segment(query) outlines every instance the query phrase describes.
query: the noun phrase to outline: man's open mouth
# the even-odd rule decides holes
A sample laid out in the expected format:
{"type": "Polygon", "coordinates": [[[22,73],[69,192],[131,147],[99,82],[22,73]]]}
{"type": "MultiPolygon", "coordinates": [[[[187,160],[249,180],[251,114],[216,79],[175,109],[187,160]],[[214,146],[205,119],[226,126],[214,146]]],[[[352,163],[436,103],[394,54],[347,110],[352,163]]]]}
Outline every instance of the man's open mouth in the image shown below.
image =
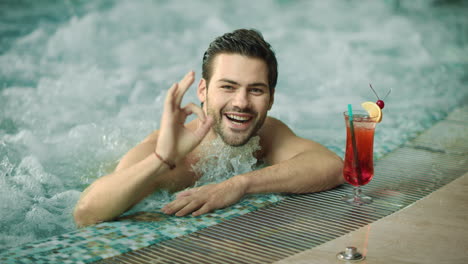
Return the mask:
{"type": "Polygon", "coordinates": [[[244,124],[249,122],[252,118],[253,117],[249,115],[245,115],[229,114],[225,114],[226,118],[230,120],[231,122],[239,124],[244,124]]]}

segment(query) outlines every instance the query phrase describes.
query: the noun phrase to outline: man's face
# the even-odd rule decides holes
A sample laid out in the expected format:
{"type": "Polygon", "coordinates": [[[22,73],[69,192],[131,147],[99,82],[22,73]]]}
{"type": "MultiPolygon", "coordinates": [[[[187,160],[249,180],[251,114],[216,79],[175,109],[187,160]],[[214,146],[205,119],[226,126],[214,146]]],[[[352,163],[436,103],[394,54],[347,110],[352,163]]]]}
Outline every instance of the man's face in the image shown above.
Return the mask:
{"type": "Polygon", "coordinates": [[[221,136],[225,143],[234,146],[240,146],[246,143],[260,129],[264,122],[268,112],[271,108],[273,101],[273,94],[270,94],[270,90],[268,84],[268,71],[265,62],[256,58],[252,58],[236,54],[218,54],[213,61],[213,72],[208,88],[205,79],[201,81],[198,88],[198,95],[200,99],[204,104],[205,112],[213,117],[215,121],[213,128],[216,133],[221,136]]]}

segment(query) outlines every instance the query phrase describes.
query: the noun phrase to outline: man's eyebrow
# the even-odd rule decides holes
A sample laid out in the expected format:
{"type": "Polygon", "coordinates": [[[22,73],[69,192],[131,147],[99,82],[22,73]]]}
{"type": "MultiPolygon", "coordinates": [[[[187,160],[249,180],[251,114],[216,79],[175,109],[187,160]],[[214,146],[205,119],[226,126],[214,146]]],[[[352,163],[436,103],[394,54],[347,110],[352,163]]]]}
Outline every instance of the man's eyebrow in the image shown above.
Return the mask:
{"type": "MultiPolygon", "coordinates": [[[[238,86],[242,85],[237,82],[229,79],[223,78],[221,79],[219,79],[218,82],[226,82],[234,85],[238,85],[240,85],[238,86]]],[[[256,86],[260,86],[268,88],[268,85],[262,82],[254,82],[256,83],[252,83],[248,84],[249,87],[256,86]]]]}
{"type": "Polygon", "coordinates": [[[218,82],[225,82],[235,85],[240,85],[240,84],[232,80],[224,78],[220,79],[219,78],[218,82]]]}
{"type": "Polygon", "coordinates": [[[251,86],[249,87],[253,86],[255,86],[259,87],[257,86],[268,88],[268,85],[262,82],[258,82],[256,83],[252,83],[247,86],[251,86]]]}

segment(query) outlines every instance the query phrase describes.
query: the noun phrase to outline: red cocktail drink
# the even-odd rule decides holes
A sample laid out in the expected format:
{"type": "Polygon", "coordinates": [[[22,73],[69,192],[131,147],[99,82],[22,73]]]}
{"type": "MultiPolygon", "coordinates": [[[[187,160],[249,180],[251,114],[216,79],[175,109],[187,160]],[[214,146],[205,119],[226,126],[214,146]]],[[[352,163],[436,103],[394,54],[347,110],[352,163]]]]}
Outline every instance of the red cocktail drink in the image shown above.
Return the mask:
{"type": "Polygon", "coordinates": [[[343,198],[350,203],[362,205],[361,204],[369,203],[373,200],[369,197],[361,195],[361,191],[359,187],[365,185],[370,182],[374,174],[373,161],[373,144],[375,127],[376,123],[374,119],[370,117],[366,111],[354,111],[352,123],[352,127],[350,122],[348,112],[344,113],[346,128],[346,149],[343,173],[345,181],[355,186],[354,195],[350,195],[343,198]]]}
{"type": "Polygon", "coordinates": [[[346,127],[347,132],[345,161],[344,166],[344,177],[347,182],[355,186],[361,186],[367,184],[372,179],[374,171],[373,170],[373,147],[375,124],[370,118],[355,113],[354,118],[354,132],[357,151],[358,149],[358,160],[355,160],[353,150],[353,146],[351,138],[351,134],[348,116],[345,116],[347,126],[346,127]],[[360,173],[358,173],[358,165],[359,167],[360,173]]]}

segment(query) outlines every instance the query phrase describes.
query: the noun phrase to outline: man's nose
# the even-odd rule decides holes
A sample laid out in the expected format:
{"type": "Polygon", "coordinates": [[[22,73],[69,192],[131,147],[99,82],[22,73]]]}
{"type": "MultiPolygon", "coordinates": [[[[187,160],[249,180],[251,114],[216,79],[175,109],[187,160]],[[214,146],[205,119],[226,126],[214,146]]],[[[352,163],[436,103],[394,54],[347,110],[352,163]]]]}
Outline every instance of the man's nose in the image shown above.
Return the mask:
{"type": "Polygon", "coordinates": [[[249,98],[246,89],[238,89],[233,99],[233,103],[232,101],[233,106],[236,106],[240,108],[240,109],[244,109],[248,107],[249,103],[249,98]]]}

